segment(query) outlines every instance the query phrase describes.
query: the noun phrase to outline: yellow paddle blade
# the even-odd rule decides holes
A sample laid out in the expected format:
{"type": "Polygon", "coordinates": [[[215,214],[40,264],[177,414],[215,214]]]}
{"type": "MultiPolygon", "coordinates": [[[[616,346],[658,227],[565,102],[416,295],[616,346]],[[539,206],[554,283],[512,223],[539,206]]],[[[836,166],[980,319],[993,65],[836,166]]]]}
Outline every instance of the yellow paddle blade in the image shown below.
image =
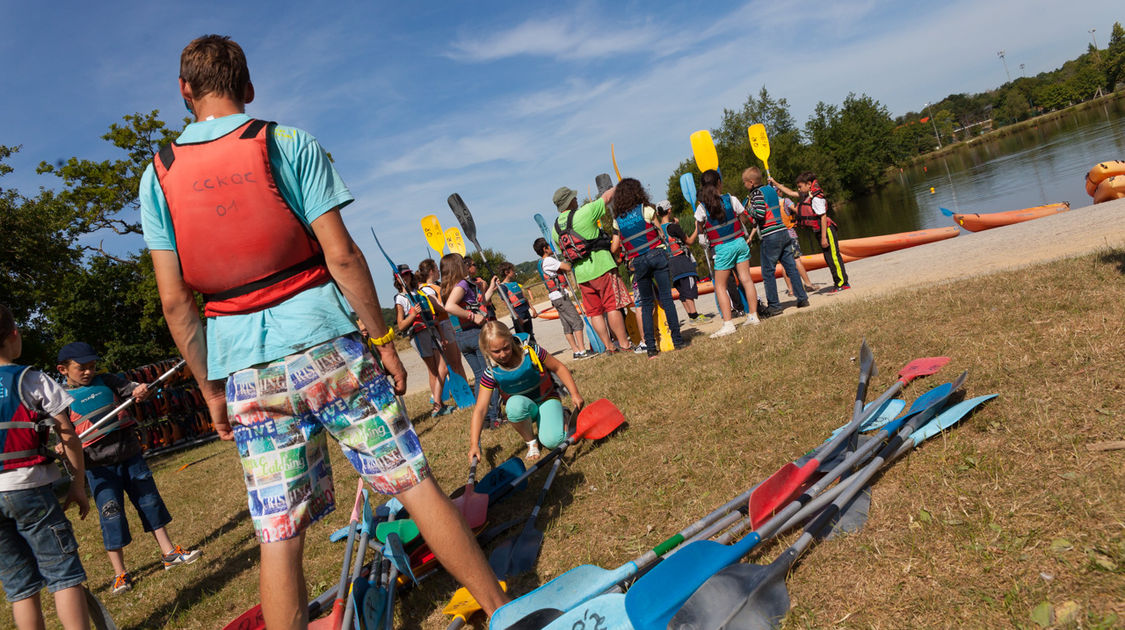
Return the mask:
{"type": "MultiPolygon", "coordinates": [[[[461,618],[466,620],[482,608],[479,604],[466,588],[462,587],[455,592],[450,601],[444,609],[443,614],[461,618]]],[[[506,581],[499,581],[501,589],[506,592],[506,581]]]]}
{"type": "Polygon", "coordinates": [[[421,225],[428,243],[431,248],[438,252],[439,256],[444,252],[446,240],[439,221],[435,215],[427,215],[421,219],[421,225]]]}
{"type": "Polygon", "coordinates": [[[748,127],[748,135],[753,153],[764,162],[767,171],[769,170],[768,161],[770,154],[770,146],[766,130],[764,124],[758,123],[748,127]]]}
{"type": "Polygon", "coordinates": [[[658,345],[660,352],[669,352],[674,350],[674,344],[672,340],[666,314],[664,310],[660,305],[656,305],[655,313],[656,317],[658,345]]]}
{"type": "Polygon", "coordinates": [[[448,246],[452,253],[453,252],[465,257],[467,252],[461,232],[458,227],[452,227],[445,230],[444,237],[445,242],[448,246]]]}
{"type": "Polygon", "coordinates": [[[701,130],[691,134],[690,139],[693,153],[697,166],[701,172],[708,170],[718,170],[718,159],[715,147],[709,130],[701,130]]]}
{"type": "Polygon", "coordinates": [[[617,176],[618,182],[620,182],[622,178],[620,171],[617,164],[615,156],[614,146],[611,142],[611,158],[616,176],[617,176]]]}

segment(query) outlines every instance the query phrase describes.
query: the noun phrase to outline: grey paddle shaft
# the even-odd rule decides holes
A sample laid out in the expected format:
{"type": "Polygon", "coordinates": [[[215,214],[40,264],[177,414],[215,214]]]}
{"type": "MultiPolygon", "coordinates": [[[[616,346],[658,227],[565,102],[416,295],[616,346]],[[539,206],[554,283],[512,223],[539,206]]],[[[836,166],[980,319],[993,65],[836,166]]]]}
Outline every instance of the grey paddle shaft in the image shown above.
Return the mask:
{"type": "MultiPolygon", "coordinates": [[[[93,436],[96,432],[118,416],[122,412],[135,404],[136,399],[131,397],[109,412],[85,430],[78,438],[83,441],[93,436]]],[[[187,361],[181,360],[155,380],[147,385],[152,386],[160,384],[168,379],[185,365],[187,361]]]]}
{"type": "Polygon", "coordinates": [[[465,484],[467,488],[471,486],[475,487],[477,464],[478,466],[479,458],[474,456],[471,464],[468,478],[466,484],[465,484]]]}
{"type": "MultiPolygon", "coordinates": [[[[484,265],[492,276],[496,277],[487,260],[477,239],[475,222],[467,206],[458,193],[453,193],[448,197],[447,202],[462,228],[466,236],[473,244],[479,254],[484,265]]],[[[512,318],[514,326],[518,320],[510,301],[506,294],[506,289],[500,284],[499,288],[504,302],[512,318]]]]}
{"type": "Polygon", "coordinates": [[[573,434],[565,440],[549,453],[538,460],[533,466],[511,481],[506,483],[501,489],[497,490],[495,494],[490,494],[489,503],[490,506],[498,502],[504,498],[522,483],[526,481],[530,476],[539,470],[542,466],[563,455],[568,448],[577,442],[578,436],[573,434]]]}
{"type": "MultiPolygon", "coordinates": [[[[359,578],[365,560],[370,534],[369,528],[364,527],[359,540],[359,556],[352,572],[350,584],[354,584],[359,578]]],[[[345,611],[343,615],[341,628],[351,628],[350,623],[355,613],[355,605],[354,598],[349,591],[346,595],[345,611]]]]}
{"type": "Polygon", "coordinates": [[[394,562],[390,562],[390,567],[387,579],[387,589],[388,589],[383,627],[387,630],[393,630],[395,592],[397,587],[398,569],[394,562]]]}
{"type": "Polygon", "coordinates": [[[542,488],[537,499],[537,501],[525,526],[525,529],[533,529],[542,505],[549,491],[555,477],[558,469],[561,464],[561,459],[554,463],[542,488]]]}

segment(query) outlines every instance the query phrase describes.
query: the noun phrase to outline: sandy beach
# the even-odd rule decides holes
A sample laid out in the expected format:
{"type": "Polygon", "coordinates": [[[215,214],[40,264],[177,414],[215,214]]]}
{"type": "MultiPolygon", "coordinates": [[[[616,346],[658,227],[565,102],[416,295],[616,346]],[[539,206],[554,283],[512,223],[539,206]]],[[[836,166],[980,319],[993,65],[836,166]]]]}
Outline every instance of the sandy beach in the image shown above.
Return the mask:
{"type": "MultiPolygon", "coordinates": [[[[810,308],[797,311],[794,298],[786,297],[784,280],[777,280],[785,317],[797,316],[809,310],[856,300],[870,299],[900,290],[953,281],[1090,253],[1111,248],[1125,248],[1125,199],[1094,205],[1080,206],[1088,199],[1080,199],[1068,212],[977,233],[962,230],[959,237],[855,261],[846,265],[852,290],[837,294],[815,293],[810,296],[810,308]]],[[[534,323],[537,341],[563,362],[572,362],[571,353],[557,321],[536,319],[534,323]]],[[[408,373],[408,393],[427,389],[426,369],[413,349],[401,354],[408,373]]],[[[717,316],[713,322],[696,328],[705,335],[717,329],[720,324],[712,295],[703,295],[697,302],[700,312],[717,316]]],[[[827,287],[831,282],[829,271],[823,269],[810,272],[811,280],[827,287]]],[[[692,343],[723,343],[697,335],[692,343]]],[[[682,305],[676,304],[682,321],[687,320],[682,305]]],[[[760,282],[756,288],[764,301],[764,290],[760,282]]],[[[765,331],[771,322],[764,320],[760,327],[765,331]]],[[[549,308],[549,302],[536,307],[549,308]]]]}

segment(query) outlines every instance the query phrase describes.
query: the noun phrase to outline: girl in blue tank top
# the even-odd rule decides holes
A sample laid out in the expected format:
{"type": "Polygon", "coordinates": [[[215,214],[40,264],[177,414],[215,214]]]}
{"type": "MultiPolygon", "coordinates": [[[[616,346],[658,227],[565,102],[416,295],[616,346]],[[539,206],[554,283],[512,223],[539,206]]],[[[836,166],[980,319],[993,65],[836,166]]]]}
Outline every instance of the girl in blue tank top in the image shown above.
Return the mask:
{"type": "Polygon", "coordinates": [[[532,460],[539,457],[539,441],[547,448],[553,448],[566,439],[563,407],[552,375],[557,376],[569,392],[576,410],[581,409],[584,403],[569,369],[536,344],[523,345],[502,322],[493,321],[485,324],[480,333],[480,347],[495,365],[486,369],[479,382],[479,391],[471,422],[469,460],[481,458],[480,437],[492,393],[497,389],[506,403],[506,414],[509,421],[528,446],[527,459],[532,460]],[[537,425],[537,438],[531,427],[532,422],[537,425]]]}

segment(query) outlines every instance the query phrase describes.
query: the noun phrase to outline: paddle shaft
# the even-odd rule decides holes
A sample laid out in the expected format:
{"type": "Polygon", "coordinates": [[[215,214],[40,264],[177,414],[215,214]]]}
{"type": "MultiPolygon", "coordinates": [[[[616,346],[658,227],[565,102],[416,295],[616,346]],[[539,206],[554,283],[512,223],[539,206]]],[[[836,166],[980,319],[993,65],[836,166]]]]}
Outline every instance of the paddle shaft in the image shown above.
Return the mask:
{"type": "MultiPolygon", "coordinates": [[[[461,226],[464,236],[470,240],[481,257],[482,263],[492,276],[496,277],[477,239],[475,224],[470,211],[459,194],[453,193],[448,197],[447,202],[461,226]]],[[[514,324],[518,319],[501,281],[498,286],[505,304],[514,324]]],[[[498,281],[503,280],[497,277],[498,281]]]]}
{"type": "MultiPolygon", "coordinates": [[[[83,441],[91,437],[121,413],[136,403],[136,399],[130,396],[126,401],[122,403],[108,413],[90,426],[79,435],[79,439],[83,441]]],[[[171,368],[162,374],[155,380],[145,385],[152,386],[158,385],[164,382],[186,365],[186,361],[182,359],[171,368]]]]}
{"type": "MultiPolygon", "coordinates": [[[[351,576],[351,585],[360,580],[360,574],[366,555],[370,533],[369,527],[364,527],[359,539],[359,555],[351,576]]],[[[349,593],[345,592],[346,602],[343,616],[341,624],[341,628],[349,628],[355,612],[355,599],[349,593]]]]}

